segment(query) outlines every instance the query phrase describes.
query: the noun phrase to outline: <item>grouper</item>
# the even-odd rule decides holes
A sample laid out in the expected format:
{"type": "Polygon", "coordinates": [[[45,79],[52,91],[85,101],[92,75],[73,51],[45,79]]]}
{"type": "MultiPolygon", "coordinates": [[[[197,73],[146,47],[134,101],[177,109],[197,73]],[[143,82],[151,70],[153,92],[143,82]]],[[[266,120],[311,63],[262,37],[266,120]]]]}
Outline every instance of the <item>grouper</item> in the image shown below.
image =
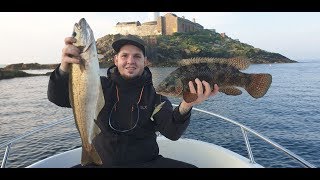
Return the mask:
{"type": "Polygon", "coordinates": [[[101,131],[95,122],[99,113],[105,104],[99,73],[100,69],[98,60],[96,44],[93,32],[86,20],[83,17],[79,22],[74,24],[72,36],[76,39],[76,43],[72,44],[80,49],[80,64],[70,64],[69,87],[69,97],[71,106],[73,110],[73,114],[78,132],[79,132],[82,143],[81,165],[93,164],[100,165],[103,163],[93,144],[93,140],[101,131]]]}
{"type": "MultiPolygon", "coordinates": [[[[198,77],[200,81],[205,80],[210,84],[212,90],[215,83],[219,86],[219,91],[227,95],[231,95],[236,96],[242,94],[241,88],[243,88],[254,98],[260,98],[264,96],[270,87],[272,80],[272,76],[267,73],[244,73],[240,71],[248,68],[250,64],[250,61],[244,58],[208,58],[204,57],[200,58],[184,59],[180,61],[180,66],[161,81],[156,88],[156,92],[166,96],[177,97],[181,97],[188,103],[192,102],[197,99],[197,94],[191,93],[188,84],[189,81],[194,81],[198,77]]],[[[195,82],[194,84],[196,89],[195,82]]]]}

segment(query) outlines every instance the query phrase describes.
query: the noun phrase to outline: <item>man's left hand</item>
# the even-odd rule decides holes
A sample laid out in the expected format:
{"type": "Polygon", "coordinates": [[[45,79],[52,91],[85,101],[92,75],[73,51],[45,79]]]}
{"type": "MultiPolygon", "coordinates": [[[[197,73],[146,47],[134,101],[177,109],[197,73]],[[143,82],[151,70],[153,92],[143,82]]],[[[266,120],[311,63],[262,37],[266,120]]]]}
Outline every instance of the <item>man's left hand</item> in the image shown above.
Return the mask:
{"type": "Polygon", "coordinates": [[[179,109],[181,114],[182,114],[187,111],[185,110],[190,110],[193,105],[199,104],[206,100],[211,96],[212,96],[216,95],[219,91],[219,88],[217,84],[214,84],[214,88],[212,92],[209,82],[203,81],[202,82],[197,78],[196,77],[195,82],[197,85],[197,92],[195,89],[194,85],[192,81],[189,81],[189,88],[191,93],[195,93],[198,96],[196,100],[192,102],[188,103],[187,102],[183,100],[181,104],[179,109]],[[205,90],[203,90],[203,85],[205,88],[205,90]]]}

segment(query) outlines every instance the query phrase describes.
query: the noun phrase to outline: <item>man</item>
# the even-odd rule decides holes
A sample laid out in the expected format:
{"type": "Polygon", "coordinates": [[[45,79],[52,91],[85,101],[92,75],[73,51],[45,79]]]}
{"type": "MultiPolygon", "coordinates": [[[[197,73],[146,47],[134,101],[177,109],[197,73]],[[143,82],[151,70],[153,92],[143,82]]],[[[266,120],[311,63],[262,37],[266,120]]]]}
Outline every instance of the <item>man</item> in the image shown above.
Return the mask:
{"type": "MultiPolygon", "coordinates": [[[[189,82],[190,92],[198,94],[198,99],[191,103],[181,102],[178,107],[174,108],[168,98],[160,95],[156,93],[152,83],[152,75],[146,64],[147,59],[145,45],[142,39],[132,35],[128,35],[113,42],[112,46],[117,54],[114,57],[114,65],[108,68],[107,77],[101,76],[101,81],[105,99],[106,101],[105,105],[99,114],[96,122],[102,132],[94,138],[93,143],[104,164],[99,167],[130,167],[181,168],[196,167],[190,164],[161,156],[159,150],[156,140],[156,132],[160,132],[165,137],[172,140],[178,140],[189,125],[192,107],[204,101],[218,92],[218,85],[214,86],[213,92],[207,82],[196,79],[197,92],[193,83],[189,82]],[[163,102],[165,102],[159,112],[156,113],[151,121],[151,116],[156,106],[163,102]]],[[[52,102],[59,106],[66,107],[70,107],[68,91],[68,72],[70,63],[79,63],[80,50],[72,44],[77,40],[68,36],[65,40],[65,46],[62,51],[62,58],[61,63],[53,72],[50,77],[48,88],[48,99],[52,102]]],[[[86,167],[94,167],[90,165],[86,167]]]]}

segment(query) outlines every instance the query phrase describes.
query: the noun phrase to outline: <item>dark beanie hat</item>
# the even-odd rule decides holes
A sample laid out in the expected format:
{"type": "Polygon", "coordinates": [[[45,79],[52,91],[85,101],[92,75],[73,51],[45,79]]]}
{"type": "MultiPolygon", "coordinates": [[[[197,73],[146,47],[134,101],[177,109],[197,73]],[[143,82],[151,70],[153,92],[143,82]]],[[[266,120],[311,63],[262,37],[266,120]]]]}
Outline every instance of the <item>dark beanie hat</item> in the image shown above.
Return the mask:
{"type": "Polygon", "coordinates": [[[113,42],[112,45],[113,49],[118,53],[120,50],[122,46],[129,44],[133,45],[137,47],[143,51],[144,56],[146,56],[145,43],[144,41],[136,36],[132,35],[128,35],[124,36],[113,42]]]}

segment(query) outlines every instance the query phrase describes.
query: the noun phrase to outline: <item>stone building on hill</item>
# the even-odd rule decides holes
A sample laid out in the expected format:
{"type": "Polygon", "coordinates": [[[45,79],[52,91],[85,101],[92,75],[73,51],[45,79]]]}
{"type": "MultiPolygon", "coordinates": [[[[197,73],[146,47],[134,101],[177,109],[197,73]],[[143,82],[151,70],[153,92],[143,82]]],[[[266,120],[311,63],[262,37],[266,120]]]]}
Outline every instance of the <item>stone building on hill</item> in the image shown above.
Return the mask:
{"type": "Polygon", "coordinates": [[[143,23],[138,22],[140,21],[132,22],[118,22],[114,28],[114,32],[124,35],[131,34],[141,36],[167,35],[171,35],[176,32],[190,32],[202,29],[204,29],[203,26],[195,22],[194,18],[193,21],[188,20],[183,17],[179,17],[176,15],[172,13],[168,13],[163,16],[158,16],[160,15],[155,13],[155,15],[154,20],[143,23]]]}

